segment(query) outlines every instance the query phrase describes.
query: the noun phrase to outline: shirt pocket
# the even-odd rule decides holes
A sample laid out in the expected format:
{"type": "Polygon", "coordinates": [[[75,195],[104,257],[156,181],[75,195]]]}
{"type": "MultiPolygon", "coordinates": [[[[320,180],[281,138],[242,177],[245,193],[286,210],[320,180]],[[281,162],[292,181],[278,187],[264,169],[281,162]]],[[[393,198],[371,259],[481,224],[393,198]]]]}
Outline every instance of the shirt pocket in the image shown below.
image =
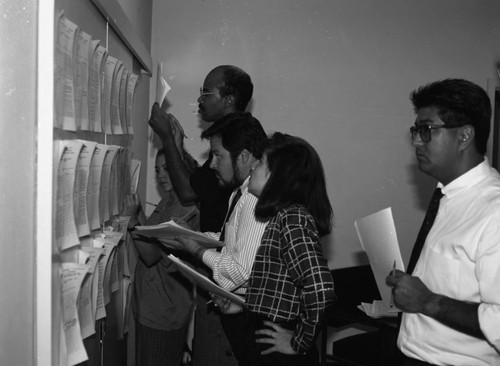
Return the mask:
{"type": "Polygon", "coordinates": [[[460,267],[460,261],[449,253],[443,253],[436,251],[433,249],[428,249],[423,270],[422,275],[418,275],[431,291],[444,295],[456,298],[459,291],[460,267]]]}

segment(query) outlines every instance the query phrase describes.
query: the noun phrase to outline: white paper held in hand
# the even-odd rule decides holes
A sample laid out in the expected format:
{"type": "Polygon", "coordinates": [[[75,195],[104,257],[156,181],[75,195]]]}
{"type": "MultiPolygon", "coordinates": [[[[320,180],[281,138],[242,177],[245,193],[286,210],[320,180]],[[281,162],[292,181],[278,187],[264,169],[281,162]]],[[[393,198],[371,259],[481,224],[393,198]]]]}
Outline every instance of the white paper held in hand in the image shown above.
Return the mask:
{"type": "MultiPolygon", "coordinates": [[[[163,63],[159,61],[157,65],[156,82],[156,89],[155,102],[161,107],[166,98],[167,94],[171,89],[170,85],[166,81],[163,74],[163,63]]],[[[155,132],[150,128],[150,142],[153,143],[155,132]]]]}
{"type": "Polygon", "coordinates": [[[158,62],[157,69],[156,91],[156,99],[155,101],[159,104],[160,108],[165,99],[167,94],[170,90],[171,88],[167,82],[166,81],[163,74],[163,64],[162,62],[158,62]]]}
{"type": "MultiPolygon", "coordinates": [[[[400,251],[391,208],[387,208],[357,220],[354,224],[362,249],[366,252],[385,308],[390,310],[391,294],[391,287],[386,285],[385,278],[392,272],[395,261],[397,269],[404,271],[404,266],[400,251]]],[[[398,311],[394,307],[391,311],[398,311]]]]}

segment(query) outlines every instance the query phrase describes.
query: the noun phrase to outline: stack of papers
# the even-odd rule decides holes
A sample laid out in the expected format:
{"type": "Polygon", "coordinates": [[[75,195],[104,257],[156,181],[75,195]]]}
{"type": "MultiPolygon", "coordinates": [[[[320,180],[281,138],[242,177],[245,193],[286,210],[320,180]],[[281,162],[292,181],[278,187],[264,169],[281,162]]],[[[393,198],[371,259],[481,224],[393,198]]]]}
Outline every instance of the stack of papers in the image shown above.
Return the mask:
{"type": "Polygon", "coordinates": [[[387,308],[382,300],[374,300],[372,304],[363,302],[359,305],[357,307],[367,315],[373,318],[390,317],[397,317],[398,313],[400,310],[396,308],[387,308]]]}
{"type": "Polygon", "coordinates": [[[224,246],[224,243],[209,237],[199,232],[184,228],[172,220],[157,225],[143,226],[136,226],[137,234],[145,237],[154,238],[160,241],[163,240],[174,240],[178,237],[186,237],[197,241],[198,243],[206,248],[215,248],[224,246]]]}

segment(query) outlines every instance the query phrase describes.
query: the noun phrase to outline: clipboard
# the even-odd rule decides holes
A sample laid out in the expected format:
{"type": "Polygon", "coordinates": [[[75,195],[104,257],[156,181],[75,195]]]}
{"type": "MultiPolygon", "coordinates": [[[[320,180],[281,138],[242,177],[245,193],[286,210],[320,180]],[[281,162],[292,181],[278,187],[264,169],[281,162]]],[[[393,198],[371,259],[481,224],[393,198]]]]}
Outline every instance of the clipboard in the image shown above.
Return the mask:
{"type": "Polygon", "coordinates": [[[226,298],[239,305],[243,306],[245,302],[243,298],[221,287],[211,280],[205,276],[201,274],[183,262],[183,261],[171,254],[169,254],[168,257],[178,268],[183,275],[192,280],[198,285],[204,289],[210,292],[218,295],[222,297],[226,298]]]}

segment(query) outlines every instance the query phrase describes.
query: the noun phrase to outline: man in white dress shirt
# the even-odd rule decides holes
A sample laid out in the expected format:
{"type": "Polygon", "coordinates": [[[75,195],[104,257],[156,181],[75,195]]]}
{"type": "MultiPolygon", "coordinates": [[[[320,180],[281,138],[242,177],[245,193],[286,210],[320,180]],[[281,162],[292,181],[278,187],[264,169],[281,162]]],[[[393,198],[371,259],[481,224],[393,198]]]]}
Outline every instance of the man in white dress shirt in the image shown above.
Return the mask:
{"type": "MultiPolygon", "coordinates": [[[[213,271],[213,278],[222,287],[237,294],[244,296],[248,279],[250,275],[258,246],[267,223],[256,220],[254,213],[257,198],[248,192],[248,181],[251,172],[260,159],[263,145],[267,137],[259,121],[249,113],[235,113],[228,116],[221,122],[216,122],[202,133],[202,137],[210,139],[211,152],[213,156],[210,167],[215,170],[220,184],[234,190],[229,202],[229,208],[224,225],[221,229],[221,233],[206,233],[223,241],[225,245],[220,252],[205,248],[193,240],[182,238],[177,239],[185,249],[199,259],[213,271]]],[[[252,344],[244,331],[247,327],[246,313],[232,315],[220,314],[223,327],[230,342],[234,353],[240,365],[253,365],[248,347],[252,344]]]]}
{"type": "Polygon", "coordinates": [[[491,109],[489,97],[483,89],[473,83],[459,79],[448,79],[429,84],[414,91],[411,96],[417,117],[411,132],[419,169],[437,180],[442,193],[436,218],[425,240],[414,269],[409,275],[398,270],[394,276],[389,275],[386,280],[392,290],[395,305],[404,312],[398,338],[398,346],[404,355],[401,365],[500,365],[500,250],[500,177],[497,171],[490,166],[485,154],[490,129],[491,109]]]}

